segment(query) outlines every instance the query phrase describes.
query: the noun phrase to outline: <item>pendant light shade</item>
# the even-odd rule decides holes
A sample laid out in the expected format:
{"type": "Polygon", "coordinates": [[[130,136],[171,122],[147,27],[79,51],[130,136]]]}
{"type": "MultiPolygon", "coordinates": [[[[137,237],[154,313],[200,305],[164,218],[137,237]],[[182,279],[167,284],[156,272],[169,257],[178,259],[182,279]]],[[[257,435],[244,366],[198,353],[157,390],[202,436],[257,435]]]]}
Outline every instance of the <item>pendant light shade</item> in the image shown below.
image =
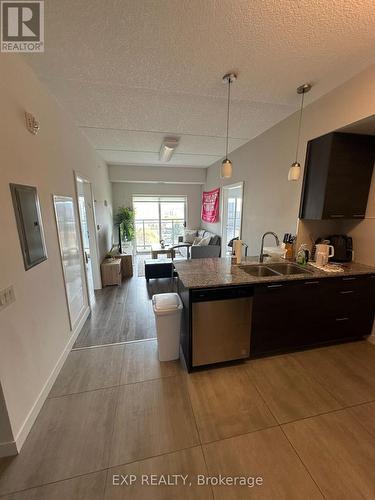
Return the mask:
{"type": "Polygon", "coordinates": [[[221,178],[231,178],[233,169],[232,163],[229,159],[225,159],[222,161],[221,170],[221,178]]]}
{"type": "Polygon", "coordinates": [[[290,167],[288,174],[288,181],[295,181],[299,179],[301,171],[301,167],[300,163],[296,162],[294,162],[290,167]]]}
{"type": "Polygon", "coordinates": [[[225,158],[222,162],[220,174],[221,178],[231,178],[233,170],[232,162],[228,158],[228,151],[229,129],[230,107],[230,92],[231,84],[237,79],[237,75],[234,73],[227,73],[223,78],[223,83],[228,85],[227,113],[226,132],[226,147],[225,158]]]}
{"type": "Polygon", "coordinates": [[[296,181],[299,179],[301,172],[301,166],[298,161],[298,157],[300,137],[302,120],[303,112],[304,99],[304,95],[311,90],[311,84],[305,83],[297,88],[297,94],[302,94],[298,126],[297,141],[296,149],[295,160],[291,165],[289,169],[288,176],[288,181],[296,181]]]}

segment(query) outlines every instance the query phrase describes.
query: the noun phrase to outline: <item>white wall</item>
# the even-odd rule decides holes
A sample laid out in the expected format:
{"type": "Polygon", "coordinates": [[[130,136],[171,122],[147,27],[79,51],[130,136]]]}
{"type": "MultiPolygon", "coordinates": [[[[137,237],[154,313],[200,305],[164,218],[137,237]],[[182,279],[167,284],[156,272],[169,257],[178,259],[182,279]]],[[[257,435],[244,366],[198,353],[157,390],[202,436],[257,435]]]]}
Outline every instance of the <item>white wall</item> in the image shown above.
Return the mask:
{"type": "Polygon", "coordinates": [[[375,165],[374,168],[365,218],[364,220],[359,221],[343,221],[343,232],[348,234],[353,238],[354,250],[354,257],[358,262],[375,267],[375,165]]]}
{"type": "MultiPolygon", "coordinates": [[[[7,443],[13,441],[13,435],[9,420],[8,414],[2,389],[1,384],[0,385],[0,443],[7,443]]],[[[0,456],[1,458],[1,453],[0,456]]]]}
{"type": "MultiPolygon", "coordinates": [[[[295,232],[296,228],[302,182],[302,178],[297,182],[287,182],[288,167],[294,159],[297,125],[297,114],[294,114],[235,151],[230,155],[234,168],[234,176],[226,181],[227,185],[239,181],[244,181],[244,210],[242,239],[250,245],[250,255],[259,253],[260,237],[266,230],[273,230],[281,236],[286,232],[295,232]]],[[[311,139],[362,119],[375,113],[375,64],[333,91],[305,108],[303,120],[299,161],[304,164],[307,141],[311,139]]],[[[352,232],[358,250],[357,257],[375,265],[375,254],[374,239],[368,236],[375,233],[375,218],[366,218],[366,220],[357,225],[352,232]],[[372,255],[372,259],[363,258],[365,244],[367,254],[372,255]]],[[[220,186],[219,172],[220,162],[208,168],[206,190],[220,186]]],[[[217,225],[205,224],[208,229],[219,232],[221,227],[220,221],[217,225]]],[[[306,97],[307,104],[310,96],[314,91],[314,87],[306,97]]],[[[372,195],[370,203],[372,207],[374,203],[372,195]]]]}
{"type": "Polygon", "coordinates": [[[0,289],[13,284],[15,290],[16,302],[0,312],[0,379],[14,437],[21,443],[45,395],[45,391],[56,364],[72,340],[69,324],[52,202],[52,193],[75,196],[73,168],[92,181],[96,202],[97,222],[101,226],[98,236],[101,257],[110,248],[112,240],[111,190],[106,165],[100,160],[95,151],[69,117],[49,94],[20,56],[0,54],[0,107],[1,111],[0,134],[0,197],[1,201],[0,222],[1,231],[0,248],[0,289]],[[9,186],[9,182],[37,186],[40,202],[48,256],[48,260],[25,272],[22,258],[9,186]],[[24,110],[34,113],[40,123],[40,132],[35,137],[26,130],[24,120],[24,110]]]}
{"type": "Polygon", "coordinates": [[[132,195],[183,195],[187,197],[187,228],[197,228],[201,226],[200,214],[201,208],[201,194],[202,186],[198,184],[170,184],[138,183],[112,182],[112,190],[114,213],[119,206],[132,206],[132,195]]]}

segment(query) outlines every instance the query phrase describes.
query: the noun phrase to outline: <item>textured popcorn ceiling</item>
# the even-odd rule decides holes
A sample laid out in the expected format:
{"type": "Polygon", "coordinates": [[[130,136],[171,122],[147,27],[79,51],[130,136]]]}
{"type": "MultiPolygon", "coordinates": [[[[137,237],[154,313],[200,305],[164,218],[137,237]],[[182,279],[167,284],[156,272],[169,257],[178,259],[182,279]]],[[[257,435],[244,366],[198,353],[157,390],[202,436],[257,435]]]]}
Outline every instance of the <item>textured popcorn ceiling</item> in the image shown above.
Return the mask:
{"type": "Polygon", "coordinates": [[[295,111],[300,101],[294,89],[307,80],[315,85],[306,99],[307,103],[328,92],[375,61],[375,0],[90,0],[47,0],[45,4],[46,16],[46,50],[45,54],[25,55],[26,59],[58,99],[69,111],[105,160],[113,164],[159,164],[158,153],[164,136],[173,134],[181,137],[180,144],[169,165],[208,166],[223,156],[224,148],[226,101],[226,88],[221,82],[222,75],[229,70],[237,71],[240,79],[232,86],[233,92],[230,150],[235,149],[295,111]]]}

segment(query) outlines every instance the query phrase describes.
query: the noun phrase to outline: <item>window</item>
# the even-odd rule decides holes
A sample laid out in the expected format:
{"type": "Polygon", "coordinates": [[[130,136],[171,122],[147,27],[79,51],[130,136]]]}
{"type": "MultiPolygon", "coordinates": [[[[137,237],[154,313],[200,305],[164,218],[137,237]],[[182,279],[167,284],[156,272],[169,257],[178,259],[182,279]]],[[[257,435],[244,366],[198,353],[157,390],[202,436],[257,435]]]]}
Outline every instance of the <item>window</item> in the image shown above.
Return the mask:
{"type": "Polygon", "coordinates": [[[138,252],[150,251],[152,244],[159,244],[160,240],[164,240],[167,245],[173,245],[178,243],[178,237],[183,235],[186,218],[186,197],[180,196],[171,197],[165,196],[133,196],[133,206],[135,210],[136,245],[138,252]]]}

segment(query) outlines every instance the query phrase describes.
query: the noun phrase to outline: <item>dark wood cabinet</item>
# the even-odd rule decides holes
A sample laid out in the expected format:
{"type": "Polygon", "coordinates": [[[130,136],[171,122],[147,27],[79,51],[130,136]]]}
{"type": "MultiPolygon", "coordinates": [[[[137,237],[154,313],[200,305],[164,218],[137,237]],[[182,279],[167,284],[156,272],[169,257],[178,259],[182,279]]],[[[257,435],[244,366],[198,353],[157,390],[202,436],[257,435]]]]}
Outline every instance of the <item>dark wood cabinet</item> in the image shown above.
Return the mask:
{"type": "Polygon", "coordinates": [[[366,135],[340,133],[334,132],[312,140],[308,144],[299,218],[306,219],[364,219],[375,158],[375,137],[366,135]]]}
{"type": "Polygon", "coordinates": [[[254,291],[250,357],[255,357],[301,349],[305,347],[361,338],[370,334],[374,318],[375,275],[316,279],[257,285],[254,291]]]}

